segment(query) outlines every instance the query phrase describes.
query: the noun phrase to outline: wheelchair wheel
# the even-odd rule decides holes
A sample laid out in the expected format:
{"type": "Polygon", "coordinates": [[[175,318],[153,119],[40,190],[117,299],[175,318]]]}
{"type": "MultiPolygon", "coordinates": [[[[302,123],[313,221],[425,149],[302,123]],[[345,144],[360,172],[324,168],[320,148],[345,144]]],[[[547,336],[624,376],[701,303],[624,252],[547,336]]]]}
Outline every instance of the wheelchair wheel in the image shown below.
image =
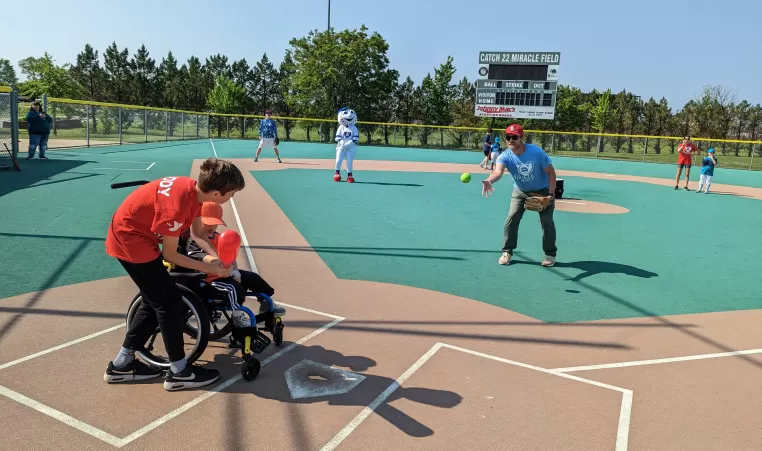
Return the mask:
{"type": "MultiPolygon", "coordinates": [[[[185,327],[184,334],[193,340],[193,347],[186,352],[186,358],[189,364],[198,359],[207,347],[210,333],[210,321],[208,313],[201,300],[187,287],[177,284],[182,294],[185,310],[185,327]],[[196,328],[188,324],[190,319],[195,319],[194,323],[200,326],[200,335],[196,328]]],[[[170,363],[168,357],[153,353],[154,343],[161,332],[158,326],[143,348],[135,353],[145,362],[163,368],[170,368],[170,363]]],[[[142,300],[142,296],[139,292],[130,304],[126,319],[128,329],[142,300]]]]}

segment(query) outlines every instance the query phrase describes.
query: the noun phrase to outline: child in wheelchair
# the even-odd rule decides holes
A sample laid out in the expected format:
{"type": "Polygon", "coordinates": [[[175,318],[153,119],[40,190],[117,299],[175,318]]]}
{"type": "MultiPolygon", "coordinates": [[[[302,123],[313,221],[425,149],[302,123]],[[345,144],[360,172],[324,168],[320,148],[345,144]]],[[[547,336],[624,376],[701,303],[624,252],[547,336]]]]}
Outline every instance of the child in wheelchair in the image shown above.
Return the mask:
{"type": "MultiPolygon", "coordinates": [[[[231,277],[221,277],[211,274],[206,277],[205,282],[222,294],[227,296],[226,302],[228,302],[233,312],[234,319],[244,314],[238,307],[246,302],[246,292],[263,293],[272,298],[275,291],[260,275],[254,272],[238,269],[234,261],[234,269],[231,277]]],[[[204,202],[202,206],[200,217],[204,227],[204,232],[212,245],[216,247],[217,240],[220,235],[216,230],[219,225],[227,226],[222,218],[223,210],[221,206],[212,202],[204,202]]],[[[189,258],[211,264],[216,258],[207,254],[192,238],[188,237],[184,251],[189,258]]],[[[286,313],[286,309],[273,302],[273,313],[275,317],[283,317],[286,313]]],[[[266,300],[260,299],[260,305],[259,314],[269,310],[269,306],[266,300]]]]}

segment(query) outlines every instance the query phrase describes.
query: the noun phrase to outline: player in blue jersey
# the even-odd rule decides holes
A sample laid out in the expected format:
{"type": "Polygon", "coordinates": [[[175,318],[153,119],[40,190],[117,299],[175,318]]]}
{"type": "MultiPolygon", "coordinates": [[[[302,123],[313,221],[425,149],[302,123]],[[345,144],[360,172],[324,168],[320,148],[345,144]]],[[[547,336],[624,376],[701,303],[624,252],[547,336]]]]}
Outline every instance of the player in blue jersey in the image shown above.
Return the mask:
{"type": "Polygon", "coordinates": [[[714,169],[718,162],[713,148],[707,149],[707,155],[702,161],[702,166],[698,189],[696,192],[701,192],[703,185],[705,188],[703,193],[708,193],[712,178],[714,174],[714,169]]]}
{"type": "Polygon", "coordinates": [[[261,120],[259,126],[259,131],[260,143],[256,152],[255,161],[256,163],[263,147],[273,148],[278,163],[281,163],[279,152],[277,146],[279,141],[278,137],[277,124],[271,117],[271,110],[266,110],[265,115],[265,119],[261,120]]]}

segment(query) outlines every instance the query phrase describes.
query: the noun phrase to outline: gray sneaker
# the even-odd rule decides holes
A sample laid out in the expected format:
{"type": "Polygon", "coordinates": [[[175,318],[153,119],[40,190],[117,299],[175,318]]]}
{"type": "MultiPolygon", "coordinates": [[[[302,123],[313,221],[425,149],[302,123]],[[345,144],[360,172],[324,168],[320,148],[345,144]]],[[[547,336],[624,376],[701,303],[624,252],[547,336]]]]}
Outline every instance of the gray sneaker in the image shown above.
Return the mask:
{"type": "Polygon", "coordinates": [[[512,259],[512,255],[511,254],[507,252],[503,252],[501,256],[498,261],[500,265],[508,265],[512,259]]]}
{"type": "MultiPolygon", "coordinates": [[[[273,301],[273,310],[274,316],[279,317],[283,317],[286,313],[286,309],[273,301]]],[[[267,312],[269,308],[268,304],[266,300],[260,300],[260,307],[259,314],[267,312]]]]}
{"type": "Polygon", "coordinates": [[[548,256],[546,255],[541,264],[545,267],[550,267],[554,266],[556,260],[554,256],[548,256]]]}

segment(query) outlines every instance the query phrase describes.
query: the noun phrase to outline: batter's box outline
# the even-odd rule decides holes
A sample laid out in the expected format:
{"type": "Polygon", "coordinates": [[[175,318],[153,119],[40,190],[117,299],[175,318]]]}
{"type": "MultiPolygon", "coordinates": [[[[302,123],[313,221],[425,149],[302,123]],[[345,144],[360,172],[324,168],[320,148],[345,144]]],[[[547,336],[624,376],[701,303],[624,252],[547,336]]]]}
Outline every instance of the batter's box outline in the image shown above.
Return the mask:
{"type": "MultiPolygon", "coordinates": [[[[243,375],[239,374],[216,386],[145,426],[122,438],[118,437],[22,394],[0,384],[0,394],[10,399],[50,417],[117,448],[121,448],[143,436],[173,419],[242,379],[243,375]]],[[[279,302],[282,306],[330,318],[332,321],[313,331],[304,337],[261,361],[261,368],[346,319],[343,317],[298,306],[279,302]]],[[[0,370],[28,361],[41,356],[125,327],[124,323],[34,354],[0,365],[0,370]]]]}
{"type": "Polygon", "coordinates": [[[431,348],[365,408],[324,446],[320,451],[332,451],[338,446],[355,430],[408,379],[416,372],[442,348],[446,348],[520,367],[604,388],[622,393],[622,401],[620,409],[620,415],[617,432],[616,451],[626,451],[628,446],[629,432],[633,395],[632,390],[566,374],[570,372],[591,371],[606,369],[675,363],[699,360],[757,354],[762,353],[762,348],[696,355],[644,360],[619,362],[581,366],[548,369],[444,343],[438,342],[431,348]]]}
{"type": "Polygon", "coordinates": [[[111,167],[96,167],[92,169],[96,170],[109,170],[132,171],[149,171],[157,162],[129,161],[108,161],[107,163],[132,164],[149,165],[145,168],[141,168],[111,167]]]}

